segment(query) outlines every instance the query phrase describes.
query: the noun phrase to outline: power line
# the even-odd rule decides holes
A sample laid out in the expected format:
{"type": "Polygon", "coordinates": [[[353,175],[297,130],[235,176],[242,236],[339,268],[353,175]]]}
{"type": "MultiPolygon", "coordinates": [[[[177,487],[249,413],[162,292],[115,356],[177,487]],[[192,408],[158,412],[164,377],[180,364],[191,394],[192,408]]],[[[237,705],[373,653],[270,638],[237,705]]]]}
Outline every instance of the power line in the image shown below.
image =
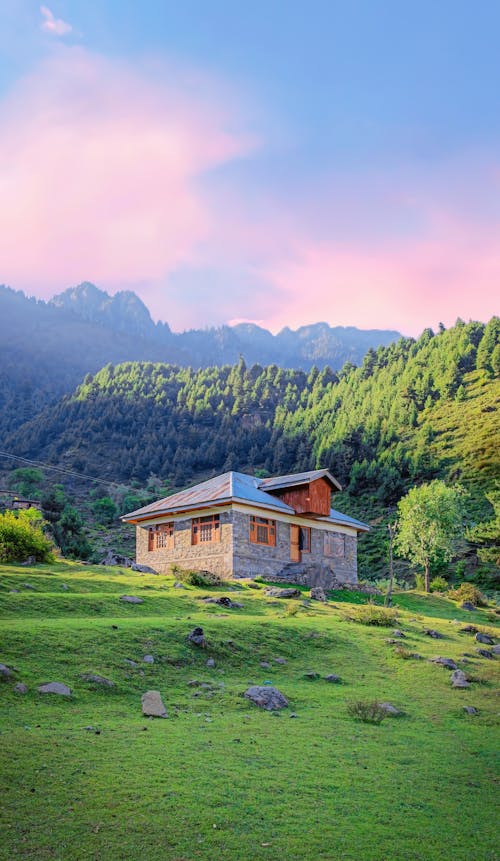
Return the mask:
{"type": "Polygon", "coordinates": [[[80,478],[86,480],[113,486],[118,488],[124,485],[113,481],[109,481],[104,479],[86,475],[79,472],[33,460],[19,456],[0,450],[0,456],[13,460],[22,462],[29,465],[39,467],[57,472],[68,476],[80,478]]]}

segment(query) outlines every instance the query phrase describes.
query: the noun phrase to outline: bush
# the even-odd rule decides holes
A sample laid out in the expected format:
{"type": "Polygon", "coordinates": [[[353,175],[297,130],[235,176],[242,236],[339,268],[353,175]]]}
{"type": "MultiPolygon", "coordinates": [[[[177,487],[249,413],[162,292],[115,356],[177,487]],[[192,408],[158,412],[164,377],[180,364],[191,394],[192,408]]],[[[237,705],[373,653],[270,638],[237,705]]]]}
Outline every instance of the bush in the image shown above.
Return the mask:
{"type": "Polygon", "coordinates": [[[108,496],[103,496],[95,501],[92,505],[92,510],[98,523],[102,525],[112,525],[117,515],[117,507],[113,500],[108,496]]]}
{"type": "Polygon", "coordinates": [[[484,607],[488,606],[488,600],[473,583],[463,582],[457,589],[448,591],[448,597],[456,601],[467,601],[478,607],[484,607]]]}
{"type": "Polygon", "coordinates": [[[425,575],[422,573],[419,573],[415,574],[415,587],[416,591],[423,592],[425,592],[425,575]]]}
{"type": "Polygon", "coordinates": [[[444,577],[437,576],[430,581],[430,585],[429,587],[431,592],[444,592],[448,590],[448,584],[444,577]]]}
{"type": "Polygon", "coordinates": [[[396,646],[394,649],[394,654],[395,656],[405,660],[413,659],[416,657],[416,653],[412,652],[405,647],[401,646],[396,646]]]}
{"type": "Polygon", "coordinates": [[[393,626],[397,617],[397,611],[394,609],[377,606],[373,604],[368,604],[352,608],[345,617],[349,621],[357,622],[365,625],[387,627],[393,626]]]}
{"type": "Polygon", "coordinates": [[[369,702],[365,701],[356,701],[348,703],[347,708],[348,714],[355,719],[366,723],[379,724],[387,716],[387,712],[381,706],[377,701],[373,701],[369,702]]]}
{"type": "Polygon", "coordinates": [[[4,563],[24,561],[28,556],[33,556],[37,562],[50,562],[54,560],[52,544],[42,530],[43,522],[41,514],[34,508],[16,512],[7,510],[4,514],[0,514],[0,562],[4,563]]]}
{"type": "Polygon", "coordinates": [[[207,571],[196,571],[183,569],[174,564],[171,568],[172,573],[180,582],[202,588],[223,585],[222,579],[215,573],[207,571]]]}
{"type": "Polygon", "coordinates": [[[298,613],[300,605],[295,601],[294,603],[293,601],[286,604],[284,611],[284,615],[287,617],[295,616],[298,613]]]}

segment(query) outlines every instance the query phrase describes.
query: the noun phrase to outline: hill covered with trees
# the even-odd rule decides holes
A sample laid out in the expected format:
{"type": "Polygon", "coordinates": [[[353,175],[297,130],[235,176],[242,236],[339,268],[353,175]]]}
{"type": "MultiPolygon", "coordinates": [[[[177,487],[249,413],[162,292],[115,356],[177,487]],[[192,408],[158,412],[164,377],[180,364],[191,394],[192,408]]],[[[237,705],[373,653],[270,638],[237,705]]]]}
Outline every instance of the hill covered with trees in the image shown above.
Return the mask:
{"type": "Polygon", "coordinates": [[[375,528],[366,540],[364,570],[380,566],[380,547],[385,521],[409,486],[435,478],[459,480],[468,491],[468,521],[471,526],[491,519],[494,510],[486,495],[494,492],[499,473],[500,320],[494,317],[488,324],[458,322],[451,330],[425,331],[419,339],[403,338],[391,345],[369,350],[360,368],[347,363],[340,372],[315,368],[308,372],[244,364],[197,370],[159,363],[127,363],[105,367],[94,376],[88,375],[76,392],[22,427],[8,441],[8,450],[116,481],[132,481],[144,486],[154,476],[174,489],[229,469],[276,474],[328,465],[346,488],[337,505],[370,521],[375,528]]]}
{"type": "Polygon", "coordinates": [[[320,366],[329,365],[338,369],[347,361],[361,362],[368,348],[389,343],[400,336],[396,331],[362,330],[351,327],[331,327],[324,323],[301,327],[296,332],[286,328],[276,335],[255,325],[245,324],[174,333],[167,323],[154,323],[147,308],[133,292],[123,291],[111,296],[88,282],[57,295],[49,303],[29,298],[21,292],[0,285],[0,438],[39,412],[45,405],[55,403],[62,395],[72,392],[88,372],[95,373],[109,362],[144,361],[176,363],[180,367],[202,368],[234,363],[243,355],[248,363],[275,364],[285,367],[310,369],[313,364],[320,366]]]}

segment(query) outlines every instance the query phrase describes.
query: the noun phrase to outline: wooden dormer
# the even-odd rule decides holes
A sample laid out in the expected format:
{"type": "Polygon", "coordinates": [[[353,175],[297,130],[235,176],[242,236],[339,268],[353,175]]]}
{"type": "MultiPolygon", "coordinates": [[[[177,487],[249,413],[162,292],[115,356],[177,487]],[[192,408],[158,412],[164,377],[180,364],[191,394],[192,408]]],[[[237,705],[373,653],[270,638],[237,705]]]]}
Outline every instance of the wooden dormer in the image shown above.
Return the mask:
{"type": "Polygon", "coordinates": [[[316,515],[329,516],[331,508],[331,487],[327,480],[322,478],[312,481],[307,484],[289,488],[281,491],[276,491],[272,494],[280,497],[285,503],[293,508],[297,514],[311,514],[316,515]]]}
{"type": "Polygon", "coordinates": [[[341,489],[340,485],[327,470],[318,470],[312,472],[274,478],[264,479],[259,486],[268,493],[279,498],[286,504],[293,508],[297,514],[317,516],[329,516],[331,508],[331,492],[341,489]]]}

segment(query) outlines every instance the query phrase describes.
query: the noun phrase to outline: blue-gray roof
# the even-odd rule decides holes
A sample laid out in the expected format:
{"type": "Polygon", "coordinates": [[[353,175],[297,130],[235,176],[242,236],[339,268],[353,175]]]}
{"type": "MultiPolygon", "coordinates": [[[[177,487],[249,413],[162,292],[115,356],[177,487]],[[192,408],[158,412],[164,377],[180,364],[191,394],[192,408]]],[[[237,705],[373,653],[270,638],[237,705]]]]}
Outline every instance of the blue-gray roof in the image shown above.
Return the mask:
{"type": "Polygon", "coordinates": [[[295,510],[279,499],[259,489],[261,479],[247,474],[232,471],[213,478],[170,496],[155,502],[123,516],[124,520],[134,519],[144,516],[167,513],[183,510],[205,507],[212,505],[235,501],[249,502],[261,507],[293,514],[295,510]]]}
{"type": "MultiPolygon", "coordinates": [[[[173,513],[239,501],[269,510],[291,514],[295,514],[294,509],[277,497],[265,491],[296,486],[327,476],[340,487],[328,470],[317,470],[301,473],[263,479],[247,474],[230,471],[143,507],[121,517],[126,521],[173,513]]],[[[329,516],[312,518],[319,521],[352,527],[359,531],[367,531],[371,528],[366,524],[331,508],[329,516]]]]}
{"type": "Polygon", "coordinates": [[[342,513],[334,509],[330,509],[330,517],[322,517],[316,518],[325,522],[333,522],[340,525],[345,525],[353,527],[360,531],[370,531],[370,526],[356,519],[342,513]]]}
{"type": "Polygon", "coordinates": [[[259,486],[263,489],[280,489],[288,487],[294,487],[309,483],[321,478],[326,478],[330,483],[334,487],[338,490],[342,489],[336,478],[326,469],[320,469],[311,471],[261,479],[259,486]]]}

